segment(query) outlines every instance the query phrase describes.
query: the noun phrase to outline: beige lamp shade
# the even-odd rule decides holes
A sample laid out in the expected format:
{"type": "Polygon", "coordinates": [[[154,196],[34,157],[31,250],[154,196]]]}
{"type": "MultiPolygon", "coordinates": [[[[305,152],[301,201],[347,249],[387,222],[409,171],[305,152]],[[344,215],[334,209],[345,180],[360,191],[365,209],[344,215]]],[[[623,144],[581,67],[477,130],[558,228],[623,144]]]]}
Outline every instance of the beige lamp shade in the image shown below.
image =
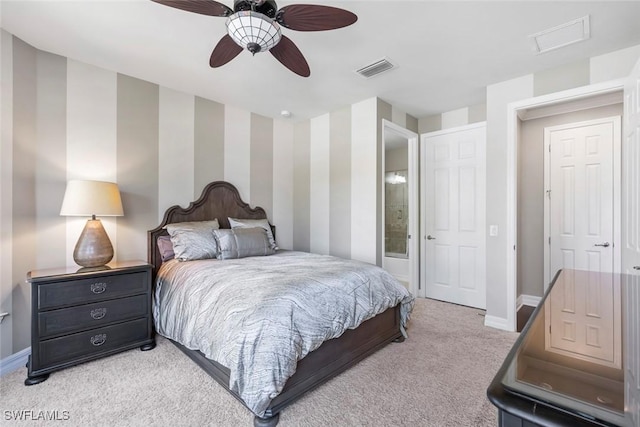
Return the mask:
{"type": "Polygon", "coordinates": [[[77,180],[72,180],[67,183],[66,190],[61,208],[60,215],[65,216],[123,216],[123,211],[120,193],[116,183],[99,181],[77,180]]]}
{"type": "Polygon", "coordinates": [[[105,230],[100,220],[95,218],[96,215],[103,216],[123,216],[123,211],[120,194],[117,184],[109,182],[97,181],[73,180],[68,182],[61,209],[60,215],[67,216],[91,216],[92,218],[88,220],[74,249],[73,258],[78,265],[89,268],[102,267],[112,259],[114,254],[113,247],[105,230]]]}

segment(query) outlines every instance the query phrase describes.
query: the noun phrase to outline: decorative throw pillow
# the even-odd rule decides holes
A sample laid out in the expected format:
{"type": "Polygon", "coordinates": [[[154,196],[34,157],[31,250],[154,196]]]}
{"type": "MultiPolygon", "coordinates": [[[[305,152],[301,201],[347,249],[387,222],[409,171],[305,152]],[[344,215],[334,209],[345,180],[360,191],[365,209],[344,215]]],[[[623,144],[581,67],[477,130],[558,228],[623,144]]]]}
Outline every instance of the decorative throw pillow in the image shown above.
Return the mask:
{"type": "Polygon", "coordinates": [[[173,245],[171,241],[170,236],[159,236],[157,242],[158,248],[163,262],[170,260],[175,258],[175,254],[173,249],[173,245]]]}
{"type": "Polygon", "coordinates": [[[275,250],[279,249],[274,238],[271,227],[267,219],[244,219],[230,218],[229,216],[228,220],[232,229],[241,228],[252,228],[259,227],[263,228],[266,232],[268,237],[271,248],[275,250]]]}
{"type": "Polygon", "coordinates": [[[220,228],[217,219],[210,221],[185,222],[169,224],[165,227],[169,233],[175,256],[175,257],[181,261],[216,258],[218,251],[217,244],[212,232],[220,228]]]}
{"type": "Polygon", "coordinates": [[[264,256],[273,254],[276,250],[271,247],[266,232],[262,227],[256,227],[254,228],[247,228],[225,229],[214,230],[213,233],[216,239],[219,249],[217,259],[231,259],[255,256],[264,256]]]}

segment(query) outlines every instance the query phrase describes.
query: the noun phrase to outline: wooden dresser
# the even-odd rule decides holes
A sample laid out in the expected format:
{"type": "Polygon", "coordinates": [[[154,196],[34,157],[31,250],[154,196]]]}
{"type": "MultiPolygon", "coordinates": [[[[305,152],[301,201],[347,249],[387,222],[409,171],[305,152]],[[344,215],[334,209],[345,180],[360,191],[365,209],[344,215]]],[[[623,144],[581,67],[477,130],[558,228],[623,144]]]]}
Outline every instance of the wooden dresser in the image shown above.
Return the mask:
{"type": "Polygon", "coordinates": [[[32,271],[28,273],[27,280],[31,285],[31,353],[28,364],[28,375],[24,385],[33,385],[46,380],[51,372],[137,347],[144,351],[155,347],[151,309],[151,265],[141,261],[111,263],[103,268],[68,268],[32,271]]]}

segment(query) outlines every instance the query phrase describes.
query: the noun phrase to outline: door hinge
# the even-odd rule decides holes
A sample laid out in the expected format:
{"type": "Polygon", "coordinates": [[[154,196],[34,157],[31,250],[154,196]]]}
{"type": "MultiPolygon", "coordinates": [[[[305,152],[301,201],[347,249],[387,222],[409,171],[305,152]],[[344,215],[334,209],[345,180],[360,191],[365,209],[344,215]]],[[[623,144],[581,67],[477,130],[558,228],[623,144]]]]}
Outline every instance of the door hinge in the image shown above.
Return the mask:
{"type": "Polygon", "coordinates": [[[546,194],[549,200],[551,197],[551,190],[549,189],[550,190],[546,190],[546,194]]]}
{"type": "Polygon", "coordinates": [[[551,325],[549,325],[549,334],[551,334],[552,328],[551,330],[551,325]]]}
{"type": "Polygon", "coordinates": [[[552,238],[548,237],[548,245],[552,244],[551,243],[551,239],[552,238]]]}

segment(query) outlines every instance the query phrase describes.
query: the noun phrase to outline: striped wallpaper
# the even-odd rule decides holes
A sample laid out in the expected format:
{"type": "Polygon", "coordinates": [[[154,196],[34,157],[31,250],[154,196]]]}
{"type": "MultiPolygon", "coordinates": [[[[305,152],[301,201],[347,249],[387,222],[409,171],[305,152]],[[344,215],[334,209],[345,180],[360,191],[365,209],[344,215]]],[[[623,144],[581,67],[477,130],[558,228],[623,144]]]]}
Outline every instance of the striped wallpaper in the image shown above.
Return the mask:
{"type": "Polygon", "coordinates": [[[238,188],[243,199],[254,206],[262,206],[277,229],[277,237],[280,247],[352,258],[374,263],[379,262],[380,233],[379,164],[382,117],[417,132],[419,121],[376,97],[312,119],[299,122],[265,117],[234,107],[180,92],[142,80],[38,50],[2,30],[1,97],[2,138],[0,148],[1,197],[0,214],[0,310],[12,313],[0,325],[0,359],[29,346],[29,289],[24,280],[28,270],[74,265],[71,253],[86,219],[59,216],[59,209],[68,179],[92,179],[114,181],[120,185],[125,216],[117,218],[101,218],[116,250],[116,260],[146,259],[146,231],[158,225],[166,208],[176,204],[185,206],[199,196],[207,182],[226,179],[238,188]]]}

